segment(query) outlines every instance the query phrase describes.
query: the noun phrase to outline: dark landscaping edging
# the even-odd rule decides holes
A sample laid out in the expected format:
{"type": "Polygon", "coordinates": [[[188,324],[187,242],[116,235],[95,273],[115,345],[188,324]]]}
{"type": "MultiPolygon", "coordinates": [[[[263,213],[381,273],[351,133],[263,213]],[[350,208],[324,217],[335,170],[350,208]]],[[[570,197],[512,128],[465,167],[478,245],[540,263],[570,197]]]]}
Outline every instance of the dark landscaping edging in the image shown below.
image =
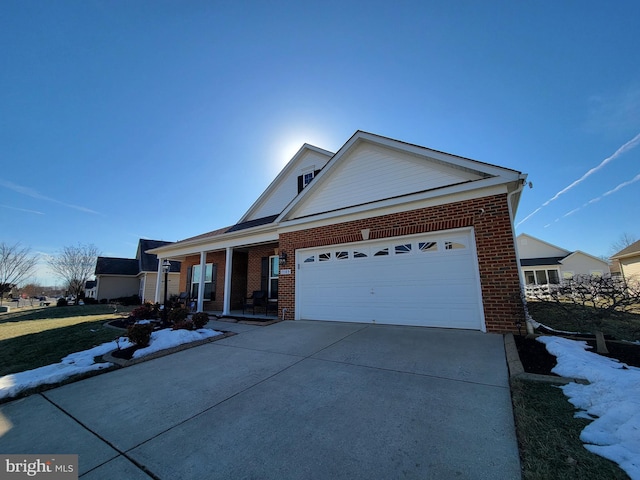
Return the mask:
{"type": "Polygon", "coordinates": [[[140,358],[133,358],[128,360],[115,357],[112,354],[113,352],[103,355],[102,358],[105,362],[109,362],[117,365],[121,367],[126,367],[171,354],[208,343],[212,342],[235,335],[237,334],[233,332],[223,332],[222,334],[173,347],[155,352],[140,358]]]}
{"type": "Polygon", "coordinates": [[[561,385],[572,383],[588,384],[589,382],[583,379],[570,378],[548,375],[534,374],[525,372],[524,368],[520,360],[514,337],[512,333],[507,333],[504,337],[505,352],[508,366],[510,379],[518,379],[561,385]]]}

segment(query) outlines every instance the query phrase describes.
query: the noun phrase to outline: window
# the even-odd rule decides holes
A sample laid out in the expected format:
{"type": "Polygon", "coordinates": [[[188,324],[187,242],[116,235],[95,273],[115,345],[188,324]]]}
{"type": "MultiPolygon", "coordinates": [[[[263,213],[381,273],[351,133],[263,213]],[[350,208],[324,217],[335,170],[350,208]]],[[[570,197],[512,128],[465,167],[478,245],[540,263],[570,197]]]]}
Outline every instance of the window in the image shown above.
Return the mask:
{"type": "MultiPolygon", "coordinates": [[[[211,262],[205,265],[204,292],[203,300],[215,300],[215,295],[214,280],[213,276],[214,266],[211,262]]],[[[198,298],[200,285],[201,269],[201,265],[197,264],[192,266],[191,298],[198,298]]]]}
{"type": "Polygon", "coordinates": [[[401,254],[410,253],[412,249],[412,245],[410,244],[402,244],[400,245],[396,245],[395,248],[395,254],[401,254]]]}
{"type": "Polygon", "coordinates": [[[318,256],[318,261],[322,262],[325,261],[329,261],[331,257],[330,253],[328,252],[326,253],[320,253],[318,256]]]}
{"type": "Polygon", "coordinates": [[[353,256],[353,258],[366,258],[367,256],[367,254],[363,252],[359,251],[354,251],[353,256]]]}
{"type": "Polygon", "coordinates": [[[525,280],[526,285],[538,285],[555,284],[559,284],[560,282],[559,274],[558,270],[552,269],[547,270],[541,269],[543,270],[527,270],[524,272],[525,280]]]}
{"type": "Polygon", "coordinates": [[[534,272],[530,270],[524,272],[525,274],[525,281],[526,285],[535,285],[536,283],[535,279],[534,272]]]}
{"type": "Polygon", "coordinates": [[[450,241],[446,241],[445,244],[445,250],[463,249],[466,248],[464,244],[456,242],[450,241]]]}
{"type": "Polygon", "coordinates": [[[437,251],[437,243],[433,241],[429,241],[431,242],[419,242],[418,246],[420,251],[423,252],[428,252],[437,251]]]}
{"type": "Polygon", "coordinates": [[[279,266],[279,256],[269,256],[269,284],[268,298],[278,298],[278,288],[279,266]]]}
{"type": "Polygon", "coordinates": [[[308,257],[304,260],[304,263],[310,263],[315,262],[315,257],[316,256],[312,255],[308,257]]]}
{"type": "Polygon", "coordinates": [[[303,175],[303,188],[305,187],[313,180],[314,176],[314,172],[312,170],[311,172],[305,173],[303,175]]]}
{"type": "Polygon", "coordinates": [[[376,256],[384,256],[389,255],[389,248],[387,247],[379,250],[373,255],[376,256]]]}
{"type": "Polygon", "coordinates": [[[348,251],[339,251],[334,255],[336,255],[336,259],[340,260],[344,259],[348,259],[348,251]]]}

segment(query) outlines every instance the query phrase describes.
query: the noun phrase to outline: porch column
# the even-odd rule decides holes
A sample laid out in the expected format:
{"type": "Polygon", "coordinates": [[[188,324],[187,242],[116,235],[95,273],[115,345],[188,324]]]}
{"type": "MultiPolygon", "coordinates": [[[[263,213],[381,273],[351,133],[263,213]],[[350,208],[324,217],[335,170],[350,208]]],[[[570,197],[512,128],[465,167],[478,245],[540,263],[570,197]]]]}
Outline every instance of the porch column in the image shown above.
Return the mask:
{"type": "Polygon", "coordinates": [[[232,267],[233,247],[226,247],[226,256],[225,271],[224,284],[223,307],[223,315],[230,315],[230,301],[231,287],[232,267]]]}
{"type": "Polygon", "coordinates": [[[160,293],[162,277],[162,266],[164,259],[162,258],[158,258],[158,269],[156,283],[155,296],[154,303],[161,303],[159,297],[160,297],[160,293]]]}
{"type": "Polygon", "coordinates": [[[203,307],[204,293],[205,287],[204,289],[206,274],[206,252],[202,251],[200,255],[200,264],[201,268],[200,271],[200,276],[198,289],[197,308],[197,312],[203,312],[203,307]]]}

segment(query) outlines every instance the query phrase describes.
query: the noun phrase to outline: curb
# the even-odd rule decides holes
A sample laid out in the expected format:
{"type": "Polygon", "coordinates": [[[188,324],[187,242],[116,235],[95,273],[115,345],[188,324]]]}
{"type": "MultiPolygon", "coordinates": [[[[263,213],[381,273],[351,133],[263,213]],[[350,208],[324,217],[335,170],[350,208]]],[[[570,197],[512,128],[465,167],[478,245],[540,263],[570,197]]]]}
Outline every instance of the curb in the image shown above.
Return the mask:
{"type": "Polygon", "coordinates": [[[587,380],[581,379],[547,375],[535,374],[525,372],[518,353],[514,337],[512,333],[506,333],[504,339],[505,353],[509,371],[510,380],[514,379],[539,382],[560,385],[565,385],[570,383],[589,384],[587,380]]]}
{"type": "Polygon", "coordinates": [[[223,332],[222,334],[185,344],[180,345],[155,352],[140,358],[124,359],[114,357],[111,352],[103,355],[102,358],[105,362],[109,362],[121,367],[126,367],[175,353],[184,350],[199,346],[207,343],[211,343],[221,339],[236,335],[234,332],[223,332]]]}

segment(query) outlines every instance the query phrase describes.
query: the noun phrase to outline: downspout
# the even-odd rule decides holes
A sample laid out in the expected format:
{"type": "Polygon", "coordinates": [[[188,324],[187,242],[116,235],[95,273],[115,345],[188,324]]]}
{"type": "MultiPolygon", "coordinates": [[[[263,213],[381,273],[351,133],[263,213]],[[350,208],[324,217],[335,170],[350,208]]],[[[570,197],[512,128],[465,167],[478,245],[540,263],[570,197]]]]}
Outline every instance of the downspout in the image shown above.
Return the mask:
{"type": "Polygon", "coordinates": [[[521,193],[524,187],[526,179],[526,176],[520,176],[520,186],[512,192],[507,194],[507,200],[508,208],[512,229],[512,235],[518,271],[519,285],[520,294],[525,314],[525,325],[528,334],[533,334],[534,332],[526,301],[524,285],[522,279],[522,269],[515,232],[514,217],[512,205],[512,196],[517,193],[521,193]]]}

